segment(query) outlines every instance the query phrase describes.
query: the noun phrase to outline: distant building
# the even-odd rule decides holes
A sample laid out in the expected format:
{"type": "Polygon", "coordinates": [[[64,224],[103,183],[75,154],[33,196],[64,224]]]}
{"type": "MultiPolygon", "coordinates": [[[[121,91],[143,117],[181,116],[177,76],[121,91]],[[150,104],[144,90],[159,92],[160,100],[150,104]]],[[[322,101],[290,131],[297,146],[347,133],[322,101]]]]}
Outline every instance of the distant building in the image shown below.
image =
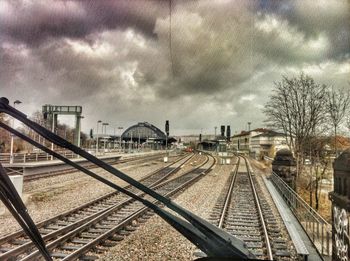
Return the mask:
{"type": "Polygon", "coordinates": [[[270,131],[267,129],[262,128],[258,128],[250,131],[243,131],[239,134],[235,135],[231,137],[231,142],[234,149],[240,151],[248,152],[250,151],[251,143],[251,138],[258,135],[270,131]]]}
{"type": "Polygon", "coordinates": [[[286,138],[284,133],[281,133],[270,130],[261,134],[251,137],[250,144],[250,155],[258,159],[262,159],[265,155],[266,156],[273,158],[275,156],[276,152],[282,149],[288,149],[286,138]]]}

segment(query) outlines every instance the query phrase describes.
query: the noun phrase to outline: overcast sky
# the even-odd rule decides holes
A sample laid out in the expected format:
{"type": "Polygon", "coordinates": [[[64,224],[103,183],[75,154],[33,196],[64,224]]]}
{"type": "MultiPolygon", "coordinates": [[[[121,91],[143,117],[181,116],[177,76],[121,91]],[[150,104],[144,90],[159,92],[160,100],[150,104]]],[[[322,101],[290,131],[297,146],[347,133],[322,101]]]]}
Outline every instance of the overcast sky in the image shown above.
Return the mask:
{"type": "Polygon", "coordinates": [[[163,129],[165,120],[170,120],[171,134],[203,133],[214,133],[214,126],[231,125],[233,132],[245,129],[248,121],[253,122],[252,127],[263,127],[263,116],[261,109],[267,101],[273,87],[273,82],[281,80],[281,75],[296,76],[302,71],[312,76],[320,83],[349,88],[350,62],[350,5],[348,0],[255,1],[204,0],[192,1],[172,0],[171,50],[170,52],[169,2],[164,0],[154,1],[149,0],[113,1],[0,0],[0,95],[9,98],[12,103],[16,98],[23,102],[18,108],[30,115],[44,104],[83,106],[83,131],[95,127],[97,119],[108,122],[113,126],[129,126],[140,121],[147,121],[163,129]]]}

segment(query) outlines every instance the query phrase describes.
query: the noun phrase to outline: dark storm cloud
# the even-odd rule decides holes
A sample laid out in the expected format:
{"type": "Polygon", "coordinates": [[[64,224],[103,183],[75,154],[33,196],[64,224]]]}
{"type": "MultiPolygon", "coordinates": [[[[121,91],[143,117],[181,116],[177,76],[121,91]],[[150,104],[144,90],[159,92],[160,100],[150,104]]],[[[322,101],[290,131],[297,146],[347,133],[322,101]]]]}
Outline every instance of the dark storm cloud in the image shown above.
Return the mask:
{"type": "Polygon", "coordinates": [[[320,33],[324,33],[327,36],[331,43],[332,48],[330,48],[327,54],[327,58],[342,60],[350,56],[350,2],[346,0],[316,1],[293,0],[277,1],[267,1],[259,1],[259,5],[256,6],[256,10],[265,14],[274,14],[289,22],[291,26],[295,26],[300,31],[304,33],[306,40],[316,38],[318,37],[320,33]]]}
{"type": "Polygon", "coordinates": [[[119,1],[107,0],[105,1],[35,1],[29,4],[21,1],[7,1],[3,3],[5,13],[0,17],[1,29],[1,38],[6,39],[11,39],[31,45],[36,45],[52,38],[59,38],[63,37],[83,39],[87,39],[90,34],[97,31],[112,30],[117,28],[124,29],[130,27],[134,28],[147,36],[154,37],[153,30],[156,19],[161,15],[161,10],[168,7],[164,1],[157,0],[143,1],[139,0],[127,1],[119,1]]]}
{"type": "Polygon", "coordinates": [[[350,69],[347,65],[348,43],[334,40],[346,38],[350,30],[345,26],[347,15],[344,11],[343,2],[339,1],[340,5],[328,2],[308,15],[306,11],[314,1],[259,1],[202,0],[198,1],[173,0],[171,43],[172,49],[170,53],[168,1],[133,0],[129,1],[53,1],[5,1],[0,6],[0,21],[2,25],[0,49],[0,72],[1,92],[12,100],[19,99],[23,101],[22,108],[31,111],[39,109],[42,104],[49,103],[61,105],[82,105],[85,114],[84,127],[89,128],[99,120],[128,124],[146,120],[161,126],[167,118],[179,129],[211,128],[220,124],[231,124],[236,131],[248,121],[256,122],[256,128],[262,121],[261,109],[267,100],[274,81],[279,81],[282,75],[296,76],[302,71],[314,77],[319,82],[341,84],[347,80],[346,76],[350,69]],[[344,28],[344,36],[339,32],[344,28]]]}

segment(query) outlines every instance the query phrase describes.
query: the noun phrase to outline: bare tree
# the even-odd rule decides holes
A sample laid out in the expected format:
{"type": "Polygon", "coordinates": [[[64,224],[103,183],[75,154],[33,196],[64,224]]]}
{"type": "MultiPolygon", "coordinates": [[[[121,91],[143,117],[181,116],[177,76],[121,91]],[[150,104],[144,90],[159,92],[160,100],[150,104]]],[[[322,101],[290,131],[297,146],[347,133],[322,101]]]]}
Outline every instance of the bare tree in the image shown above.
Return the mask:
{"type": "Polygon", "coordinates": [[[303,161],[307,142],[310,137],[315,135],[319,131],[321,126],[326,122],[325,107],[327,86],[318,84],[310,77],[302,73],[299,77],[288,78],[284,76],[281,82],[275,82],[275,88],[270,98],[269,102],[265,105],[264,112],[267,117],[267,123],[275,129],[283,130],[286,135],[287,142],[297,159],[297,171],[299,176],[302,169],[303,161]]]}
{"type": "Polygon", "coordinates": [[[346,91],[343,89],[335,89],[333,88],[327,91],[327,100],[326,107],[327,113],[333,127],[334,133],[334,148],[335,154],[337,157],[337,131],[339,126],[343,121],[344,120],[348,110],[348,108],[350,105],[350,91],[346,91]]]}
{"type": "MultiPolygon", "coordinates": [[[[10,134],[6,131],[4,129],[0,128],[0,152],[4,152],[9,150],[10,138],[10,134]]],[[[7,116],[5,114],[1,113],[0,114],[0,121],[8,124],[9,121],[7,116]]]]}
{"type": "Polygon", "coordinates": [[[309,156],[313,164],[310,164],[310,178],[309,183],[307,187],[309,191],[310,199],[310,205],[313,206],[313,195],[315,200],[315,209],[318,210],[319,208],[319,204],[321,189],[321,181],[327,177],[327,170],[331,163],[329,157],[325,148],[329,142],[329,138],[325,136],[321,137],[312,137],[310,140],[311,148],[309,156]]]}

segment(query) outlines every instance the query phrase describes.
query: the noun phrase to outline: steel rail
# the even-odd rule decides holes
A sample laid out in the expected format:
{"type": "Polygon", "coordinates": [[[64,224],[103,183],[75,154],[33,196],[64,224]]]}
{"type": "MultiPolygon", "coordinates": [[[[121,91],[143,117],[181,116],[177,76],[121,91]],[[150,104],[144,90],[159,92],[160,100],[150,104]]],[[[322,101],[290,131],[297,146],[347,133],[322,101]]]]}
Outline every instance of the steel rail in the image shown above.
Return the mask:
{"type": "MultiPolygon", "coordinates": [[[[150,209],[147,207],[143,207],[135,212],[129,214],[129,216],[120,223],[113,228],[101,235],[90,243],[75,251],[69,256],[66,257],[62,260],[71,260],[76,258],[80,256],[92,247],[98,244],[102,240],[114,233],[118,230],[127,225],[133,220],[150,209]]],[[[56,247],[61,246],[65,242],[74,237],[86,229],[92,226],[111,215],[116,214],[120,206],[116,206],[112,208],[79,227],[69,232],[65,235],[47,244],[47,248],[52,251],[56,247]]],[[[157,190],[161,189],[166,186],[176,182],[187,175],[190,175],[194,172],[199,169],[203,166],[209,161],[209,157],[207,155],[207,160],[203,163],[191,170],[174,179],[165,181],[163,183],[156,185],[153,189],[157,190]]],[[[192,183],[204,175],[197,175],[192,178],[184,183],[176,187],[169,192],[164,194],[164,196],[172,195],[192,183]]],[[[23,261],[34,260],[40,253],[36,251],[20,260],[23,261]]],[[[215,163],[215,158],[214,161],[207,169],[208,170],[212,168],[215,163]]],[[[144,193],[140,193],[139,196],[148,196],[144,193]]],[[[160,202],[155,200],[152,203],[160,202]]],[[[135,199],[131,201],[136,202],[135,199]]]]}
{"type": "MultiPolygon", "coordinates": [[[[67,226],[48,234],[44,235],[43,238],[45,240],[49,240],[76,227],[81,225],[99,215],[107,211],[113,207],[121,207],[134,200],[130,198],[121,202],[116,205],[106,208],[96,213],[94,213],[67,226]]],[[[167,165],[167,166],[149,174],[141,180],[144,182],[147,181],[155,176],[162,171],[179,162],[185,159],[185,161],[175,168],[171,170],[163,175],[158,179],[149,184],[150,187],[154,187],[179,169],[190,160],[193,158],[194,154],[190,156],[186,156],[181,158],[175,162],[167,165]]],[[[0,259],[8,258],[12,256],[16,256],[20,254],[33,245],[30,241],[0,255],[0,259]]],[[[91,204],[87,203],[66,213],[71,214],[80,211],[84,208],[88,208],[90,206],[95,204],[99,201],[102,201],[109,197],[113,197],[113,196],[121,193],[117,192],[113,192],[99,198],[99,199],[91,201],[91,204]]],[[[24,235],[23,231],[19,231],[12,234],[4,238],[0,239],[2,244],[24,235]],[[20,235],[19,232],[23,232],[20,235]]],[[[38,227],[42,227],[51,223],[58,221],[64,217],[64,214],[62,214],[40,223],[43,224],[38,227]]],[[[130,185],[124,188],[133,188],[130,185]]]]}
{"type": "Polygon", "coordinates": [[[273,259],[272,247],[271,246],[268,233],[267,228],[262,211],[260,204],[260,203],[256,190],[255,186],[253,181],[251,172],[250,167],[246,158],[242,156],[242,157],[245,161],[245,163],[247,170],[251,187],[252,187],[254,199],[255,199],[255,204],[258,210],[258,212],[264,235],[266,246],[268,259],[272,261],[273,259]]]}
{"type": "MultiPolygon", "coordinates": [[[[90,206],[97,203],[98,201],[102,201],[112,197],[116,195],[119,195],[121,193],[118,191],[114,191],[109,193],[91,201],[84,204],[73,209],[67,211],[51,218],[44,220],[36,224],[37,228],[41,228],[49,224],[58,219],[61,219],[67,217],[72,214],[90,206]]],[[[148,174],[140,180],[140,182],[144,182],[156,175],[160,172],[165,170],[173,165],[186,158],[189,155],[185,155],[185,156],[165,166],[155,170],[148,174]]],[[[15,239],[13,238],[19,237],[25,234],[23,230],[20,230],[4,236],[0,238],[0,246],[6,242],[15,239]]],[[[169,174],[173,173],[177,171],[181,166],[181,165],[185,164],[190,160],[193,158],[194,154],[192,154],[185,162],[176,168],[171,170],[169,174]]],[[[123,188],[128,189],[134,188],[130,185],[128,185],[123,188]]],[[[167,174],[163,176],[166,177],[168,174],[167,174]]]]}
{"type": "Polygon", "coordinates": [[[231,180],[229,189],[226,195],[225,203],[224,204],[218,226],[219,228],[223,228],[223,225],[225,220],[226,214],[228,210],[230,202],[231,202],[231,198],[235,181],[236,176],[238,171],[240,160],[240,158],[238,158],[236,167],[233,174],[232,175],[232,180],[231,180]]]}

